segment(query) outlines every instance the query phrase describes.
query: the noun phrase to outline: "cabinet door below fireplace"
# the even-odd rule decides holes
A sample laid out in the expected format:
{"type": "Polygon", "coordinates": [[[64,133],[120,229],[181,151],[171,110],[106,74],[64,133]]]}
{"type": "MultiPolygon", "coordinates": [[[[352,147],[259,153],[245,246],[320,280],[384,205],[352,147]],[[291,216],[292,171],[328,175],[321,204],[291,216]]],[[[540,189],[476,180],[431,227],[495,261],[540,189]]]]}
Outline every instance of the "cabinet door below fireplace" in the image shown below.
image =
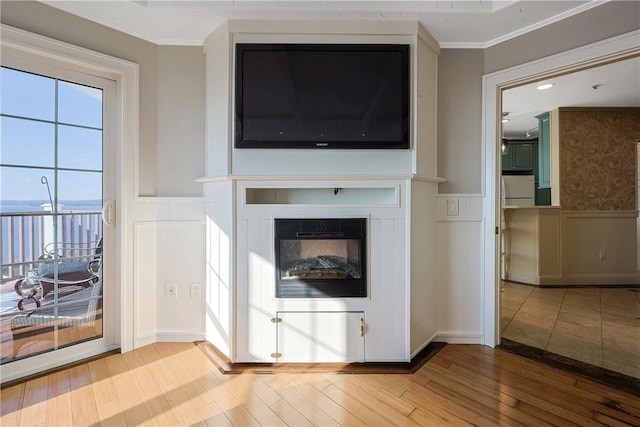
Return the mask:
{"type": "Polygon", "coordinates": [[[366,331],[364,312],[278,312],[278,318],[282,320],[277,325],[277,362],[364,362],[364,335],[366,331]]]}

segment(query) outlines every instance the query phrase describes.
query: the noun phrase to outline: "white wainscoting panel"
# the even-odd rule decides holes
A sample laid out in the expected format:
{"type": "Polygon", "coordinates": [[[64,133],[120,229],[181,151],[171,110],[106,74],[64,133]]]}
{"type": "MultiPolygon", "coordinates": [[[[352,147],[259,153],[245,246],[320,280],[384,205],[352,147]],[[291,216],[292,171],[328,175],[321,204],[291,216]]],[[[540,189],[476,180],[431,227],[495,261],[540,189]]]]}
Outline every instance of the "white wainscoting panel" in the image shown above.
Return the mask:
{"type": "Polygon", "coordinates": [[[132,206],[133,226],[133,248],[134,256],[133,269],[134,347],[137,348],[158,341],[192,341],[204,338],[204,300],[206,293],[205,270],[204,266],[205,242],[204,203],[203,198],[189,197],[155,198],[146,197],[135,199],[132,206]],[[176,283],[177,296],[168,298],[166,292],[166,283],[176,283]],[[200,283],[200,297],[191,297],[191,283],[200,283]]]}
{"type": "Polygon", "coordinates": [[[134,346],[137,348],[157,341],[157,314],[158,310],[157,303],[157,265],[156,252],[157,248],[156,233],[156,225],[152,222],[136,222],[134,226],[134,292],[134,346]]]}
{"type": "Polygon", "coordinates": [[[637,264],[637,211],[591,211],[581,212],[568,211],[562,213],[563,219],[563,268],[565,284],[596,284],[600,285],[631,284],[640,284],[640,277],[637,264]]]}
{"type": "Polygon", "coordinates": [[[483,343],[483,296],[481,239],[482,229],[481,213],[482,209],[481,195],[439,194],[436,199],[437,231],[437,297],[438,325],[437,340],[453,343],[483,343]],[[447,216],[447,204],[448,200],[458,200],[459,216],[447,216]]]}
{"type": "Polygon", "coordinates": [[[205,287],[204,268],[205,229],[203,221],[168,221],[156,223],[157,288],[158,312],[157,310],[158,341],[175,341],[190,342],[204,339],[204,309],[205,287]],[[177,291],[175,296],[167,295],[166,286],[171,283],[176,285],[177,291]],[[192,294],[192,287],[196,283],[200,288],[199,295],[192,294]]]}

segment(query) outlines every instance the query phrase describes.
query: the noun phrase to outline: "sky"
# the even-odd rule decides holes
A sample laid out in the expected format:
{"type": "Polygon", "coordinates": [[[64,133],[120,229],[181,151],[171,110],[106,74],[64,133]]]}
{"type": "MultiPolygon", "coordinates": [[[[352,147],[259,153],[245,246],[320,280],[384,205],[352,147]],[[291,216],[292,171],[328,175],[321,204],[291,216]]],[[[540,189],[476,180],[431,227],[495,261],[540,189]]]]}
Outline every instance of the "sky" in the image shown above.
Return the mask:
{"type": "Polygon", "coordinates": [[[0,200],[5,203],[9,200],[45,200],[49,198],[46,186],[42,182],[42,177],[46,176],[53,194],[57,189],[59,200],[102,200],[102,90],[2,67],[0,73],[0,200]],[[56,163],[56,134],[58,167],[77,170],[59,170],[57,183],[52,169],[56,163]],[[30,166],[25,168],[16,166],[30,166]]]}

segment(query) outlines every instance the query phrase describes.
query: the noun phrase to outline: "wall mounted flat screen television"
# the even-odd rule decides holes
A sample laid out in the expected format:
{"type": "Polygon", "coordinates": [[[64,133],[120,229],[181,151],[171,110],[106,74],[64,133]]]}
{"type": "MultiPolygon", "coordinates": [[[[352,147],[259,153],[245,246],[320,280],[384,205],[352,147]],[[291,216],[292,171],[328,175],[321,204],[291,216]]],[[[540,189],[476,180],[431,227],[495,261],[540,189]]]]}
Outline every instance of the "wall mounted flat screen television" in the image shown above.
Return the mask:
{"type": "Polygon", "coordinates": [[[409,66],[409,45],[376,44],[236,44],[235,92],[235,148],[317,148],[340,149],[408,149],[410,145],[409,66]]]}

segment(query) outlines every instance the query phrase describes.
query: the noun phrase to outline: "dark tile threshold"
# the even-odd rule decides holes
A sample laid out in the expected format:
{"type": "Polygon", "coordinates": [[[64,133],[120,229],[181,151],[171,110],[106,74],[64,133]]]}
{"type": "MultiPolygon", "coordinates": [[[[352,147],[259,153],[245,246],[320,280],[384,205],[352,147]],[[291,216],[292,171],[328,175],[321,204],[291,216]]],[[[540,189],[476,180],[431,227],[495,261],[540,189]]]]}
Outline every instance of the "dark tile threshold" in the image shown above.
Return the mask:
{"type": "Polygon", "coordinates": [[[609,386],[640,396],[640,379],[583,362],[541,349],[523,344],[502,337],[501,344],[496,348],[512,353],[543,363],[549,366],[571,372],[585,377],[609,386]]]}
{"type": "Polygon", "coordinates": [[[422,350],[409,362],[377,362],[355,363],[233,363],[213,345],[205,340],[197,343],[198,347],[212,360],[223,374],[238,374],[246,372],[257,373],[299,373],[328,372],[350,374],[401,374],[414,373],[447,344],[442,342],[433,342],[429,344],[422,350]]]}

